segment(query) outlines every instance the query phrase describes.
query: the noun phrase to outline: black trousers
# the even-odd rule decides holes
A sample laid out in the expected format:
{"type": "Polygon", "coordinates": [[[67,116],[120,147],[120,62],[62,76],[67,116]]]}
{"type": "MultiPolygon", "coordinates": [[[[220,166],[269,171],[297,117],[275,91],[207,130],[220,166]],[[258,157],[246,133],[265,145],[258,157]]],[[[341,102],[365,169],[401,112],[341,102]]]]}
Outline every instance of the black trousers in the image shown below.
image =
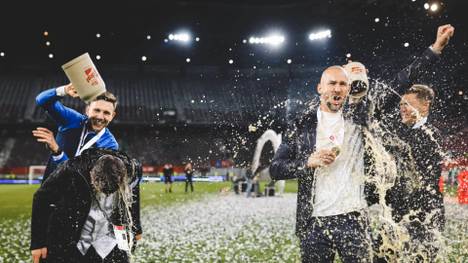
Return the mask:
{"type": "Polygon", "coordinates": [[[371,262],[372,256],[372,248],[369,225],[367,216],[358,212],[350,213],[332,216],[320,217],[313,217],[310,222],[308,232],[301,240],[301,250],[302,262],[309,263],[322,263],[334,262],[335,255],[336,251],[343,263],[354,262],[371,262]]]}
{"type": "Polygon", "coordinates": [[[193,183],[193,181],[191,177],[189,179],[188,177],[185,181],[185,192],[189,191],[188,190],[188,187],[190,183],[191,192],[195,191],[194,190],[193,183]]]}
{"type": "Polygon", "coordinates": [[[128,263],[129,261],[128,256],[126,252],[119,249],[116,245],[113,250],[103,259],[98,255],[93,246],[88,249],[87,254],[83,256],[80,251],[76,248],[70,248],[63,251],[57,251],[57,253],[53,253],[49,254],[45,260],[40,260],[41,263],[128,263]]]}
{"type": "Polygon", "coordinates": [[[108,255],[103,259],[98,255],[95,249],[91,246],[88,250],[85,256],[83,256],[77,249],[77,258],[79,258],[78,262],[83,263],[127,263],[129,262],[127,254],[125,251],[121,250],[116,246],[114,248],[110,253],[109,255],[108,255]]]}

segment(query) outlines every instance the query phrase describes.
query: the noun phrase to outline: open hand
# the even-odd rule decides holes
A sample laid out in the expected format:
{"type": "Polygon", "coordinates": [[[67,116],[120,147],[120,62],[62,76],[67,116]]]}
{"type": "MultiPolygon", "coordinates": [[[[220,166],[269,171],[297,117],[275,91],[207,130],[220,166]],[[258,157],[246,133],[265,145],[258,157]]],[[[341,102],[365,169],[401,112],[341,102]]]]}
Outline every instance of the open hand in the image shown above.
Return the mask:
{"type": "Polygon", "coordinates": [[[34,137],[36,137],[37,141],[40,142],[45,143],[47,146],[53,153],[57,153],[59,149],[59,147],[54,137],[54,136],[53,132],[46,128],[40,127],[39,127],[32,131],[34,137]]]}

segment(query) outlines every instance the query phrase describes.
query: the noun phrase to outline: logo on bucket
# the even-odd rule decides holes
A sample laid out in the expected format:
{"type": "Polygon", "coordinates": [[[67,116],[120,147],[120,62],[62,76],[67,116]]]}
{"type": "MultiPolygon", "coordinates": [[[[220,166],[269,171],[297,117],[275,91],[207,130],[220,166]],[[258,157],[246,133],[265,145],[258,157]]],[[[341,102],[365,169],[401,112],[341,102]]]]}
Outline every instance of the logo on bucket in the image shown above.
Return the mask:
{"type": "Polygon", "coordinates": [[[90,85],[95,86],[99,84],[98,77],[99,79],[99,75],[98,73],[94,68],[90,67],[85,69],[86,79],[86,80],[90,85]]]}

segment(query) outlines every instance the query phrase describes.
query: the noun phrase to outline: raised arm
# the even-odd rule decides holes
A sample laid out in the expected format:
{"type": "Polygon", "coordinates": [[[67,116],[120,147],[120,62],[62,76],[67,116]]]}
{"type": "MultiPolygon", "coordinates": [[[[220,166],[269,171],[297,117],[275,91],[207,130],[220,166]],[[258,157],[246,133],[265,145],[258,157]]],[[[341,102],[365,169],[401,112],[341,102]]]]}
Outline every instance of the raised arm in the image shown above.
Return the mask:
{"type": "Polygon", "coordinates": [[[56,88],[49,89],[42,92],[36,97],[36,104],[44,109],[51,117],[60,127],[66,127],[74,124],[79,123],[87,117],[81,114],[74,110],[64,106],[60,101],[65,95],[73,97],[78,97],[76,91],[71,84],[70,84],[56,88]]]}
{"type": "Polygon", "coordinates": [[[435,42],[418,57],[409,65],[397,74],[395,78],[389,83],[389,87],[394,90],[380,97],[376,106],[378,110],[386,111],[394,108],[398,105],[400,98],[399,96],[403,94],[412,85],[421,81],[422,77],[427,76],[431,71],[431,66],[439,59],[443,49],[446,47],[455,30],[450,24],[439,26],[438,28],[435,42]]]}

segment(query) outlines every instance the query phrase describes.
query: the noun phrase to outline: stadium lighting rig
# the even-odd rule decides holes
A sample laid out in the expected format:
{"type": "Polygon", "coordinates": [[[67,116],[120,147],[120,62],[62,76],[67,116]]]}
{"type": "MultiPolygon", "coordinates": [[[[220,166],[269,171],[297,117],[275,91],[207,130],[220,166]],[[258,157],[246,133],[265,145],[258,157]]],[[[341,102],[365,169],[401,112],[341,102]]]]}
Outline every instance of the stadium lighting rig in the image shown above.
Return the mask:
{"type": "Polygon", "coordinates": [[[275,34],[271,34],[273,35],[268,35],[263,37],[259,37],[253,36],[249,37],[249,41],[248,39],[249,44],[258,44],[269,45],[275,47],[277,47],[281,45],[285,42],[285,38],[283,35],[275,34]]]}
{"type": "Polygon", "coordinates": [[[174,41],[187,42],[191,41],[192,38],[191,38],[190,34],[186,33],[181,33],[179,34],[169,34],[168,37],[169,41],[174,41]]]}
{"type": "Polygon", "coordinates": [[[435,12],[439,11],[440,7],[441,7],[441,3],[435,2],[430,3],[426,2],[424,5],[424,9],[425,9],[431,12],[435,13],[435,12]]]}
{"type": "Polygon", "coordinates": [[[432,12],[436,12],[439,8],[439,5],[437,3],[433,3],[432,5],[431,3],[430,9],[432,12]]]}
{"type": "Polygon", "coordinates": [[[315,41],[327,38],[331,38],[332,36],[331,30],[328,29],[328,30],[319,31],[310,33],[309,36],[309,40],[311,41],[315,41]]]}
{"type": "Polygon", "coordinates": [[[185,31],[180,31],[176,33],[171,33],[167,35],[167,36],[164,40],[165,43],[173,42],[176,43],[183,45],[187,45],[194,41],[197,42],[201,41],[200,40],[200,37],[194,37],[191,32],[185,31]]]}

